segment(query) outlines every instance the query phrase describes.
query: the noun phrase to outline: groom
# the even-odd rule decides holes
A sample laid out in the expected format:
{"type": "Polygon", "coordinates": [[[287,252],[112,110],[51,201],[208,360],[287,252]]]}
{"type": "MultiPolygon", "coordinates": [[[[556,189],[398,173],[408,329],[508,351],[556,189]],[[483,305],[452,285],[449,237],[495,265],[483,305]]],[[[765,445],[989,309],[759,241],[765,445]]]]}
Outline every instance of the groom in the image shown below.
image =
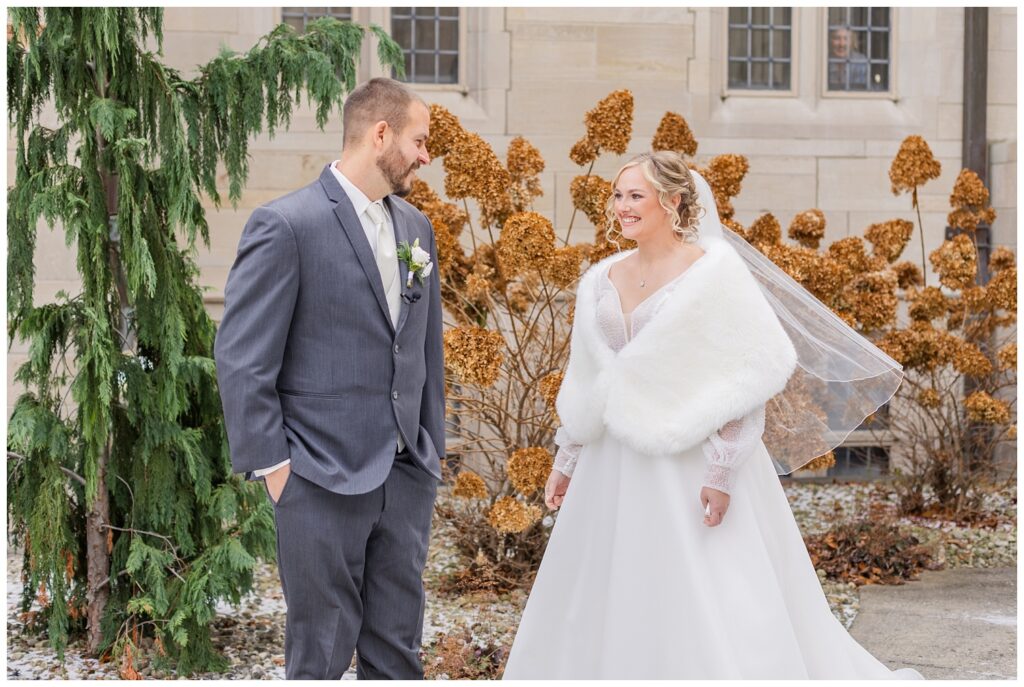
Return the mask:
{"type": "Polygon", "coordinates": [[[263,478],[275,511],[279,570],[287,607],[285,654],[288,679],[339,679],[349,666],[355,649],[359,679],[423,679],[419,653],[425,604],[422,576],[445,436],[441,301],[433,229],[424,215],[403,200],[420,165],[427,164],[428,107],[400,82],[377,77],[355,89],[344,102],[342,158],[326,167],[315,182],[255,210],[245,227],[225,290],[225,312],[216,338],[215,355],[233,468],[251,478],[263,478]],[[424,252],[399,250],[416,242],[424,252]]]}

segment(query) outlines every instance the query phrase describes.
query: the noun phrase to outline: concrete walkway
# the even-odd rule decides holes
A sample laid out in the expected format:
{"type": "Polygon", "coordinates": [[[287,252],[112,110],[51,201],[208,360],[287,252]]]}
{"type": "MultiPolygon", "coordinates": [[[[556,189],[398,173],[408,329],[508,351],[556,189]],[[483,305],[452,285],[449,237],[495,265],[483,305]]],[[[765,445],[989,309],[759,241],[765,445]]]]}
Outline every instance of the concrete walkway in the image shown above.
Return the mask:
{"type": "Polygon", "coordinates": [[[861,586],[860,610],[850,630],[853,637],[890,668],[912,667],[929,679],[980,679],[1013,680],[1017,677],[1017,631],[1016,568],[980,569],[961,568],[923,573],[919,580],[898,586],[861,586]]]}

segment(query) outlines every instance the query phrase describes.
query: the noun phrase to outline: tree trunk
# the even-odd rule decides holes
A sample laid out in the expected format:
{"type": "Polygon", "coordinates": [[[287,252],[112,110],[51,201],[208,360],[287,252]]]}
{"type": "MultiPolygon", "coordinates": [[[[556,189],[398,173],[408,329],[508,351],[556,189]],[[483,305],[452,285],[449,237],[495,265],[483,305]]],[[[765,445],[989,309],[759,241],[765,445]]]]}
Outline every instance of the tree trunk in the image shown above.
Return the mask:
{"type": "MultiPolygon", "coordinates": [[[[102,631],[101,624],[110,592],[110,547],[107,540],[113,532],[107,527],[110,523],[110,502],[106,482],[108,465],[115,438],[110,427],[111,435],[97,465],[97,490],[87,517],[86,528],[87,550],[87,597],[88,651],[92,654],[97,654],[102,644],[102,631]]],[[[120,237],[117,226],[118,201],[117,196],[118,176],[103,172],[102,176],[106,194],[109,223],[108,261],[116,283],[119,305],[119,319],[117,326],[122,351],[132,344],[130,312],[126,280],[120,257],[120,237]]],[[[101,149],[104,142],[100,139],[101,149]]]]}
{"type": "Polygon", "coordinates": [[[87,600],[88,652],[94,655],[98,653],[102,642],[101,622],[109,598],[110,588],[110,552],[108,548],[107,537],[111,530],[105,528],[109,521],[110,504],[106,483],[106,475],[111,446],[109,440],[97,467],[97,492],[87,516],[86,528],[87,562],[87,600]]]}

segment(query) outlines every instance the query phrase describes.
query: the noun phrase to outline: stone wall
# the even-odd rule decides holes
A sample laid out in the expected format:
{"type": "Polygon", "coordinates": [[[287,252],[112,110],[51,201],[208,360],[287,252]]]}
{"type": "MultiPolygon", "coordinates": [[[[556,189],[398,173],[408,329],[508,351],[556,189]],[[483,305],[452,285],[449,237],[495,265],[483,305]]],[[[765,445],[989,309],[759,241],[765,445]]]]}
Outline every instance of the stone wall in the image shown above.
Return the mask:
{"type": "MultiPolygon", "coordinates": [[[[747,155],[751,169],[735,202],[738,220],[745,223],[770,210],[786,228],[795,213],[814,207],[824,210],[828,222],[827,241],[862,232],[872,222],[899,217],[916,220],[908,197],[891,195],[887,170],[904,136],[924,135],[943,167],[942,176],[925,187],[921,196],[928,252],[941,244],[951,188],[960,168],[963,61],[963,10],[958,8],[894,8],[893,13],[893,90],[892,94],[828,95],[822,88],[826,22],[822,8],[793,8],[793,89],[785,94],[730,92],[725,88],[726,10],[715,8],[467,8],[462,11],[463,83],[455,86],[425,86],[418,89],[425,99],[447,106],[470,129],[483,135],[502,157],[511,139],[522,134],[538,147],[548,164],[542,178],[545,193],[536,206],[564,229],[573,213],[568,184],[581,171],[566,156],[583,131],[583,114],[608,92],[628,87],[635,96],[634,141],[626,157],[602,156],[594,171],[609,178],[627,156],[647,148],[662,115],[669,109],[686,116],[699,142],[698,163],[723,152],[747,155]]],[[[198,254],[211,315],[219,321],[225,282],[244,223],[253,208],[315,179],[324,165],[338,157],[341,138],[340,115],[334,115],[323,133],[317,129],[311,108],[303,107],[294,115],[290,130],[252,142],[251,176],[238,207],[210,208],[211,246],[198,254]]],[[[990,9],[988,115],[993,203],[1000,215],[992,230],[995,242],[1016,247],[1016,8],[990,9]]],[[[167,8],[164,49],[166,62],[190,74],[224,45],[246,51],[280,20],[280,8],[167,8]]],[[[63,233],[40,226],[37,259],[37,302],[48,302],[59,289],[76,292],[74,251],[64,245],[63,233]]],[[[8,351],[8,413],[19,392],[13,383],[14,370],[25,360],[26,345],[15,341],[8,351]]],[[[388,9],[355,8],[354,20],[387,25],[388,9]]],[[[374,41],[367,41],[360,70],[361,80],[382,72],[374,63],[374,41]]],[[[440,191],[443,177],[440,163],[425,169],[422,176],[440,191]]],[[[574,237],[588,241],[593,232],[585,217],[577,216],[574,237]]],[[[14,147],[8,140],[8,176],[12,174],[14,147]]],[[[907,255],[918,255],[916,236],[907,255]]]]}

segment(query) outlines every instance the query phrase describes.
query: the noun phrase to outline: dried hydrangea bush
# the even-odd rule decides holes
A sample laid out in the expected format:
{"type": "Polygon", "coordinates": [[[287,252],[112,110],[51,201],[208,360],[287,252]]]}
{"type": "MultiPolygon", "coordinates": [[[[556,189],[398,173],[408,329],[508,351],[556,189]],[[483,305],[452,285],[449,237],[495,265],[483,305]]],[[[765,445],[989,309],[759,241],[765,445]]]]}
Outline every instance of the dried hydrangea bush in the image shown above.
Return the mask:
{"type": "MultiPolygon", "coordinates": [[[[533,209],[545,160],[529,142],[519,137],[510,142],[504,164],[484,139],[465,130],[455,115],[436,105],[431,108],[430,154],[443,159],[445,200],[419,181],[409,199],[434,222],[447,325],[445,344],[450,430],[447,478],[453,489],[438,502],[438,515],[453,524],[466,565],[452,588],[498,590],[531,585],[553,521],[543,503],[543,486],[552,464],[557,416],[554,405],[568,353],[576,283],[585,267],[632,245],[605,216],[611,182],[592,172],[601,153],[625,154],[632,132],[633,98],[628,91],[614,91],[584,116],[585,133],[567,153],[584,171],[569,184],[575,212],[564,228],[533,209]],[[584,215],[595,228],[593,241],[569,245],[576,216],[584,215]]],[[[1015,257],[1007,249],[994,250],[989,265],[995,276],[987,286],[976,286],[977,250],[973,234],[979,224],[994,219],[983,184],[965,170],[952,193],[950,223],[965,232],[934,250],[930,260],[942,286],[925,286],[923,264],[900,258],[913,237],[915,224],[900,217],[866,227],[863,236],[850,236],[822,247],[827,218],[815,207],[795,215],[786,232],[770,213],[745,226],[736,221],[733,201],[750,166],[743,156],[726,154],[692,166],[709,181],[723,222],[812,292],[846,322],[877,343],[907,368],[908,376],[891,407],[884,429],[911,457],[906,512],[926,512],[921,488],[956,511],[971,507],[974,461],[964,462],[969,450],[989,456],[997,443],[1015,439],[1014,403],[1004,399],[1016,380],[1016,344],[1001,342],[1016,323],[1015,257]],[[901,301],[908,303],[909,324],[896,321],[901,301]],[[971,378],[973,393],[963,393],[966,378],[971,378]]],[[[909,137],[889,171],[894,193],[911,192],[915,210],[918,187],[939,176],[940,168],[923,138],[909,137]]],[[[683,116],[666,112],[651,147],[695,156],[699,145],[683,116]]],[[[790,408],[799,409],[812,391],[795,384],[786,390],[790,408]]],[[[828,453],[806,467],[827,468],[835,459],[828,453]]],[[[785,437],[765,437],[783,447],[785,437]]]]}

